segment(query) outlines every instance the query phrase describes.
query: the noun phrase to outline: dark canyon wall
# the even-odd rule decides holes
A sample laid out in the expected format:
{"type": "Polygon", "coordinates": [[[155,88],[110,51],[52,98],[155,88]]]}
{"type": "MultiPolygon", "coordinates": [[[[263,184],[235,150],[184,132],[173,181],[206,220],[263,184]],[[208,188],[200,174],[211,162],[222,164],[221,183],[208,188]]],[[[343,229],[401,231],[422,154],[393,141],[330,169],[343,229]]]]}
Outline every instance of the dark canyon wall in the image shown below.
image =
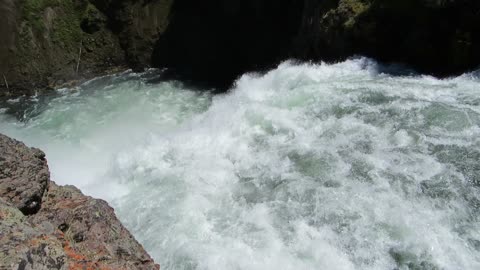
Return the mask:
{"type": "Polygon", "coordinates": [[[305,0],[305,5],[302,23],[294,49],[293,56],[303,60],[322,60],[335,61],[357,54],[369,56],[381,61],[404,63],[414,68],[420,72],[441,76],[455,75],[476,68],[480,65],[480,1],[474,0],[332,0],[321,1],[305,0]]]}
{"type": "Polygon", "coordinates": [[[156,66],[174,68],[176,75],[205,84],[220,87],[230,84],[232,79],[247,71],[268,68],[282,60],[290,58],[306,61],[339,61],[354,55],[365,55],[386,62],[405,63],[420,72],[441,76],[455,75],[478,67],[480,63],[480,1],[474,0],[334,0],[272,1],[268,0],[258,1],[226,1],[212,0],[206,1],[176,0],[173,9],[171,24],[157,44],[153,60],[156,66]]]}
{"type": "Polygon", "coordinates": [[[98,75],[117,67],[128,67],[138,70],[151,66],[169,69],[169,75],[197,84],[225,89],[242,73],[271,68],[281,61],[290,58],[306,61],[339,61],[353,55],[365,55],[386,62],[404,63],[421,72],[441,76],[453,75],[477,68],[480,63],[480,1],[474,0],[242,0],[108,0],[0,0],[0,94],[55,87],[67,80],[98,75]],[[10,91],[5,91],[7,81],[10,85],[10,91]]]}
{"type": "Polygon", "coordinates": [[[139,71],[151,65],[151,58],[154,46],[159,37],[167,28],[169,21],[169,14],[173,0],[88,0],[98,9],[108,17],[108,27],[118,36],[120,44],[124,51],[127,65],[133,69],[139,71]]]}
{"type": "Polygon", "coordinates": [[[207,86],[220,87],[228,87],[236,77],[247,71],[256,70],[272,67],[275,63],[287,57],[291,48],[291,39],[297,32],[300,25],[303,2],[296,0],[232,0],[228,1],[220,0],[197,1],[191,0],[176,0],[172,8],[172,16],[169,27],[157,43],[153,57],[154,66],[170,68],[174,74],[184,79],[207,86]]]}

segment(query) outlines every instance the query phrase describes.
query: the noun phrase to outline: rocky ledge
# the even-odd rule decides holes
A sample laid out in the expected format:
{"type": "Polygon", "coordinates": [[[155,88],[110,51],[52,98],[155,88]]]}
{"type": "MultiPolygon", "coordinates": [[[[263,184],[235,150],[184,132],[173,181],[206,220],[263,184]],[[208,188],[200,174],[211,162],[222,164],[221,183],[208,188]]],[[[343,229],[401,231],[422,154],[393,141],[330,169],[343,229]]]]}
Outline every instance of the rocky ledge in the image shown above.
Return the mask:
{"type": "Polygon", "coordinates": [[[104,201],[85,196],[76,188],[72,186],[59,186],[50,180],[48,167],[45,155],[41,150],[27,147],[20,142],[0,134],[0,269],[126,269],[161,269],[120,222],[115,215],[114,210],[104,201]]]}

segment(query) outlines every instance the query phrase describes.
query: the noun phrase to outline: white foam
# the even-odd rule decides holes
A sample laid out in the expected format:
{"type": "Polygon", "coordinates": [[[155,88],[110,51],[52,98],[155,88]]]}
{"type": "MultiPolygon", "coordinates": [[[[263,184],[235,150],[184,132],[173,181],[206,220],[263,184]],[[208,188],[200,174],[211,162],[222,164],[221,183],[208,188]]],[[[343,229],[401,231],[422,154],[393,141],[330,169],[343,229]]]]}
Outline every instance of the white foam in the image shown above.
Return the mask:
{"type": "Polygon", "coordinates": [[[480,153],[480,80],[468,75],[442,80],[426,76],[393,76],[383,73],[384,68],[370,59],[360,58],[333,65],[297,65],[287,62],[265,75],[245,74],[229,94],[215,96],[184,90],[176,83],[146,84],[137,73],[132,79],[119,81],[102,89],[85,89],[75,96],[69,94],[49,104],[48,108],[24,127],[17,127],[12,120],[3,120],[0,130],[46,150],[54,178],[60,182],[80,185],[85,192],[110,200],[122,219],[164,269],[406,269],[410,267],[448,269],[480,269],[479,236],[478,187],[473,182],[475,153],[480,153]]]}

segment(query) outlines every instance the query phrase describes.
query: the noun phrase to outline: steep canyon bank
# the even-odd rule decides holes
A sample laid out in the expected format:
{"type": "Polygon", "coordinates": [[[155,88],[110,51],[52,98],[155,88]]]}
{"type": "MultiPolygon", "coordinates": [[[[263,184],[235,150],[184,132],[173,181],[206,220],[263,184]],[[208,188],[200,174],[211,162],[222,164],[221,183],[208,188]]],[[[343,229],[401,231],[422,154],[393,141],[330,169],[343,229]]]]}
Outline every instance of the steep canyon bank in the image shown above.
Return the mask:
{"type": "Polygon", "coordinates": [[[236,78],[245,72],[269,69],[288,58],[310,61],[340,61],[352,55],[364,55],[386,62],[404,63],[420,72],[441,76],[455,75],[475,68],[480,64],[480,2],[473,0],[446,1],[442,0],[403,1],[397,0],[309,0],[297,1],[289,0],[205,1],[183,0],[26,0],[20,1],[0,0],[0,37],[0,68],[2,93],[18,94],[61,85],[68,80],[100,75],[110,70],[129,67],[138,70],[149,67],[169,68],[171,75],[203,86],[227,89],[236,78]]]}

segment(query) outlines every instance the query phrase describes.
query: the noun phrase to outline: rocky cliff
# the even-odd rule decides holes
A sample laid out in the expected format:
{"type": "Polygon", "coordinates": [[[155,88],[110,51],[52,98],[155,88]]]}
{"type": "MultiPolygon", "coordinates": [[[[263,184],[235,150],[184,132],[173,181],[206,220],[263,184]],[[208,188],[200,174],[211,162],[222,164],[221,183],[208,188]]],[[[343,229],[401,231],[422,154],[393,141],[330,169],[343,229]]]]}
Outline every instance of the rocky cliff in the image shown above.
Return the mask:
{"type": "Polygon", "coordinates": [[[113,71],[130,67],[139,70],[150,65],[150,60],[154,45],[159,35],[168,26],[168,15],[171,0],[5,0],[0,0],[0,95],[9,95],[16,96],[61,86],[67,82],[101,75],[113,71]]]}
{"type": "Polygon", "coordinates": [[[106,202],[83,195],[79,190],[72,186],[60,187],[49,179],[49,173],[44,153],[37,149],[27,147],[22,143],[0,134],[0,269],[121,269],[160,269],[142,247],[122,225],[106,202]]]}
{"type": "Polygon", "coordinates": [[[0,93],[17,95],[25,93],[29,93],[62,84],[69,80],[94,76],[114,67],[121,66],[124,62],[124,55],[117,38],[107,27],[107,18],[86,0],[67,1],[63,0],[24,0],[20,1],[6,0],[0,0],[0,35],[3,40],[0,44],[0,87],[10,91],[0,91],[0,93]]]}
{"type": "Polygon", "coordinates": [[[90,0],[91,3],[107,16],[109,23],[109,28],[118,36],[121,46],[125,53],[126,61],[129,67],[135,70],[142,70],[146,67],[151,67],[151,58],[155,43],[168,27],[169,21],[169,16],[173,0],[90,0]]]}

